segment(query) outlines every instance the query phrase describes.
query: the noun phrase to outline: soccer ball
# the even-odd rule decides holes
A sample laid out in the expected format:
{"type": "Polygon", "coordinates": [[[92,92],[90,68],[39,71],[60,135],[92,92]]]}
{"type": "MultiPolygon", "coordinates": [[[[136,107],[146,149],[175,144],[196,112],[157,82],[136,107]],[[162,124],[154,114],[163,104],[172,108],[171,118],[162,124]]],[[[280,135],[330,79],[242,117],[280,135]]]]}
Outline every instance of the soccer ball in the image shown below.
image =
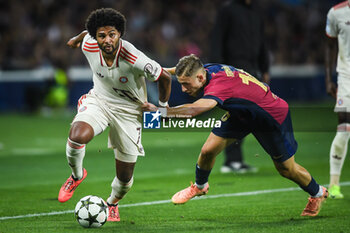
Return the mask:
{"type": "Polygon", "coordinates": [[[76,205],[74,213],[77,220],[80,225],[87,228],[96,228],[100,227],[107,221],[108,213],[108,209],[107,204],[102,198],[95,196],[90,195],[84,197],[80,199],[76,205]]]}

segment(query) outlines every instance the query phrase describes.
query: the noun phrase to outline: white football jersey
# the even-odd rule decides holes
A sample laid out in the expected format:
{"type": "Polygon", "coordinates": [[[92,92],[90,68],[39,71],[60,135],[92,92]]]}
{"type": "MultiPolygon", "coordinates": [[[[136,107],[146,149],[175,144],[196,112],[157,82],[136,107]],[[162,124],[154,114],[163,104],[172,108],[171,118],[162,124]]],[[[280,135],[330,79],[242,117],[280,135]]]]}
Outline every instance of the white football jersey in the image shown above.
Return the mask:
{"type": "Polygon", "coordinates": [[[350,78],[350,5],[349,1],[345,1],[333,7],[329,11],[327,16],[326,33],[328,36],[333,38],[337,37],[338,41],[338,49],[339,47],[337,62],[337,72],[345,77],[350,78]]]}
{"type": "Polygon", "coordinates": [[[102,52],[99,48],[96,40],[88,34],[84,38],[81,48],[88,61],[93,73],[93,93],[100,98],[111,108],[117,110],[122,110],[130,112],[130,113],[139,114],[141,110],[140,106],[147,100],[147,93],[145,79],[146,78],[151,81],[156,81],[161,76],[162,68],[158,63],[151,59],[127,41],[120,39],[119,46],[112,66],[108,67],[102,55],[102,52]]]}

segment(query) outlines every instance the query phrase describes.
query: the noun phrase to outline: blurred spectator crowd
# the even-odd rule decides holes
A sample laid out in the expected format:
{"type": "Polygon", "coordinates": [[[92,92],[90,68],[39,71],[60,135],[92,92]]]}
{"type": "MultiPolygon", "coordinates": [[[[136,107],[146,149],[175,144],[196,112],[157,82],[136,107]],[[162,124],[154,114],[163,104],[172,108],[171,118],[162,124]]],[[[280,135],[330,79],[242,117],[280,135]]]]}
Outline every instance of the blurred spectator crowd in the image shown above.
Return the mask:
{"type": "MultiPolygon", "coordinates": [[[[209,49],[208,45],[209,35],[215,16],[217,8],[225,1],[221,0],[130,0],[76,0],[0,0],[0,70],[30,69],[48,66],[57,66],[67,68],[71,66],[85,66],[87,63],[81,52],[70,49],[65,45],[68,39],[84,30],[85,21],[90,12],[100,7],[112,7],[123,13],[127,19],[127,29],[124,38],[164,66],[171,66],[175,65],[179,57],[192,53],[199,55],[204,62],[211,62],[206,59],[209,49]]],[[[259,6],[264,19],[267,44],[270,51],[272,64],[323,64],[324,48],[326,14],[330,7],[341,1],[334,0],[254,0],[259,6]]]]}

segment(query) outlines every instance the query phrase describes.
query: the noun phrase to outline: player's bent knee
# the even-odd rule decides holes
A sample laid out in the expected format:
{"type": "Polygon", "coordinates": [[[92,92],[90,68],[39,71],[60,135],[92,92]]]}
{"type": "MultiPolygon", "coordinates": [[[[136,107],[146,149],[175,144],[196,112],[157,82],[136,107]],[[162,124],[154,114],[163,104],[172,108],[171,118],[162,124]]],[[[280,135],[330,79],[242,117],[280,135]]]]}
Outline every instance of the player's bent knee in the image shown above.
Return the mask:
{"type": "Polygon", "coordinates": [[[204,145],[201,150],[201,156],[208,158],[211,158],[215,156],[216,154],[214,149],[212,148],[207,147],[209,146],[204,145]]]}
{"type": "Polygon", "coordinates": [[[86,144],[90,141],[91,141],[94,136],[94,132],[92,127],[88,124],[84,122],[75,122],[72,126],[69,135],[69,139],[77,143],[82,144],[86,144]]]}

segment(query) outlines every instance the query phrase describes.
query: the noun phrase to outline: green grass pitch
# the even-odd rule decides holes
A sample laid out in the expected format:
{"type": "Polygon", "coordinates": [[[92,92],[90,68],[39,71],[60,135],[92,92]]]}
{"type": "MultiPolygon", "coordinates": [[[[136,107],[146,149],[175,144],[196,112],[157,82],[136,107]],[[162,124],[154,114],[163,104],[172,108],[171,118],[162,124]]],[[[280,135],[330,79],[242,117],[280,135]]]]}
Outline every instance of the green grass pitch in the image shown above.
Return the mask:
{"type": "MultiPolygon", "coordinates": [[[[144,130],[142,138],[147,157],[139,158],[134,175],[135,179],[133,188],[120,203],[121,222],[107,223],[100,229],[84,229],[76,221],[72,212],[77,201],[82,197],[90,194],[107,198],[110,192],[110,185],[115,174],[113,151],[107,149],[107,133],[98,136],[88,145],[84,165],[88,172],[87,178],[79,187],[70,201],[61,204],[57,200],[58,190],[70,173],[65,156],[65,144],[72,115],[68,117],[58,116],[49,118],[40,116],[12,114],[1,114],[0,122],[0,232],[117,232],[350,232],[350,158],[345,159],[341,181],[345,184],[341,188],[345,198],[341,200],[328,199],[324,204],[319,215],[315,218],[301,217],[300,214],[306,204],[308,196],[293,183],[279,176],[268,156],[251,135],[245,140],[243,149],[247,162],[258,167],[260,172],[253,174],[240,175],[228,174],[220,174],[219,170],[224,156],[219,155],[209,180],[210,190],[206,198],[198,198],[183,205],[176,206],[170,203],[171,196],[176,192],[188,186],[194,175],[195,164],[201,147],[210,131],[197,132],[185,131],[168,132],[144,130]]],[[[299,144],[296,161],[308,169],[320,184],[329,184],[329,151],[337,123],[331,105],[304,105],[293,104],[292,115],[296,138],[299,144]]]]}

